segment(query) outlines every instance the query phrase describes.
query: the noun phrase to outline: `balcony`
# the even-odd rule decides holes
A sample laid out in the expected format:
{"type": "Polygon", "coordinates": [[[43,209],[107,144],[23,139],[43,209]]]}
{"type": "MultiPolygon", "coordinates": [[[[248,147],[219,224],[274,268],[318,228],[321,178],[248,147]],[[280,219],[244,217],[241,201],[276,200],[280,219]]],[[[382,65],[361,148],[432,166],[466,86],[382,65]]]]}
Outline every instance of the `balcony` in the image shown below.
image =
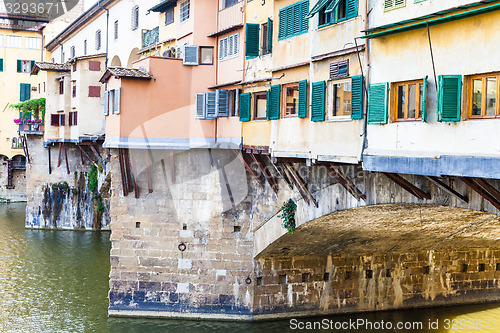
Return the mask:
{"type": "Polygon", "coordinates": [[[42,135],[44,134],[44,123],[29,119],[23,119],[22,118],[20,122],[17,118],[18,122],[15,123],[18,124],[19,128],[18,129],[19,133],[23,134],[42,135]]]}
{"type": "Polygon", "coordinates": [[[233,30],[233,28],[239,28],[243,26],[244,18],[243,1],[240,1],[235,4],[220,10],[218,14],[218,23],[217,30],[216,34],[224,33],[233,30]]]}
{"type": "Polygon", "coordinates": [[[144,30],[142,34],[142,47],[144,48],[152,46],[159,42],[159,26],[155,28],[150,30],[144,30]]]}

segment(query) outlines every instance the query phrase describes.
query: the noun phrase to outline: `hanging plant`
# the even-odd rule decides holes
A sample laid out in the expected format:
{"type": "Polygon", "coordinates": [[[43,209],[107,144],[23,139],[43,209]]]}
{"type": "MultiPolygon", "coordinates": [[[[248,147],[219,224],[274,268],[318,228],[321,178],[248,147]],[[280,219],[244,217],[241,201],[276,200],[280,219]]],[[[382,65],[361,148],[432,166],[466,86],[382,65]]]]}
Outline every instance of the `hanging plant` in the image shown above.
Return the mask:
{"type": "Polygon", "coordinates": [[[288,231],[288,233],[292,234],[295,229],[296,225],[295,220],[295,214],[297,206],[296,206],[295,202],[291,199],[287,200],[289,201],[284,202],[280,210],[282,212],[278,217],[282,219],[283,223],[283,227],[288,231]]]}

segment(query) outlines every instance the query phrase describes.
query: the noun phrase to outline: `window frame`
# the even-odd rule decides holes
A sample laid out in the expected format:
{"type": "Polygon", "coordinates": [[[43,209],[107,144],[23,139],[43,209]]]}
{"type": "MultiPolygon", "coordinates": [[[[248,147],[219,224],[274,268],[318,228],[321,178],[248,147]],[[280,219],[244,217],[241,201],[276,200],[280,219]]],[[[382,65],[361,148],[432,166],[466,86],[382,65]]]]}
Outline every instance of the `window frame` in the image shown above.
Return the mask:
{"type": "Polygon", "coordinates": [[[253,104],[252,107],[253,107],[252,112],[252,120],[267,120],[267,105],[264,113],[264,117],[257,117],[258,103],[258,99],[261,99],[263,95],[266,102],[266,106],[267,104],[267,91],[258,91],[260,92],[256,92],[252,93],[253,104]]]}
{"type": "Polygon", "coordinates": [[[223,9],[228,8],[234,5],[235,5],[241,1],[242,0],[224,0],[223,2],[224,6],[223,9]]]}
{"type": "Polygon", "coordinates": [[[98,29],[95,33],[95,46],[96,50],[100,50],[102,46],[102,34],[100,29],[98,29]]]}
{"type": "Polygon", "coordinates": [[[423,91],[424,80],[422,79],[415,80],[396,82],[391,84],[391,102],[390,109],[392,122],[409,122],[422,121],[422,115],[423,111],[422,108],[423,96],[419,94],[421,94],[420,85],[422,85],[422,93],[423,91]],[[408,118],[409,104],[409,86],[414,84],[417,86],[417,97],[415,103],[416,108],[415,111],[415,118],[408,118]],[[401,85],[405,87],[405,99],[404,114],[404,118],[398,118],[398,104],[399,98],[398,93],[398,89],[401,85]]]}
{"type": "MultiPolygon", "coordinates": [[[[336,79],[327,81],[327,102],[328,104],[326,112],[327,112],[327,120],[352,120],[352,77],[342,77],[336,79]],[[349,115],[333,115],[334,111],[336,111],[336,92],[334,95],[334,86],[340,84],[350,84],[350,90],[351,96],[349,101],[350,109],[349,115]]],[[[343,112],[343,102],[342,104],[342,114],[343,112]]]]}
{"type": "Polygon", "coordinates": [[[118,40],[119,35],[118,30],[119,32],[119,21],[117,20],[115,20],[114,25],[114,39],[115,41],[118,40]]]}
{"type": "Polygon", "coordinates": [[[287,111],[287,102],[286,104],[287,91],[289,88],[296,87],[297,93],[299,92],[299,82],[293,82],[291,83],[283,84],[281,89],[282,91],[282,104],[281,102],[283,112],[282,114],[282,118],[296,118],[298,117],[299,107],[299,99],[297,96],[296,110],[295,114],[289,114],[287,111]]]}
{"type": "Polygon", "coordinates": [[[175,22],[175,12],[174,7],[169,7],[165,12],[165,26],[167,26],[175,22]],[[170,20],[166,20],[169,18],[168,13],[171,13],[171,22],[170,20]]]}
{"type": "Polygon", "coordinates": [[[212,46],[199,46],[198,50],[199,54],[198,57],[199,61],[199,65],[213,65],[214,63],[214,47],[212,46]],[[202,60],[202,49],[210,49],[212,50],[212,54],[211,61],[210,63],[204,63],[202,60]]]}
{"type": "Polygon", "coordinates": [[[272,51],[268,51],[267,43],[268,41],[268,31],[269,27],[268,23],[270,23],[266,21],[265,23],[261,24],[260,31],[261,29],[261,36],[262,42],[260,43],[261,51],[261,55],[264,55],[272,53],[272,51]]]}
{"type": "Polygon", "coordinates": [[[467,110],[466,119],[468,120],[489,119],[493,119],[500,118],[500,105],[499,101],[500,93],[500,72],[494,72],[490,73],[486,73],[478,74],[467,76],[466,83],[467,81],[467,86],[466,90],[467,94],[466,105],[467,110]],[[487,89],[486,80],[489,78],[496,78],[495,101],[496,102],[495,109],[495,116],[485,114],[486,110],[487,94],[486,87],[487,89]],[[482,90],[481,111],[481,115],[472,115],[473,97],[473,81],[481,78],[482,82],[482,90]]]}
{"type": "Polygon", "coordinates": [[[190,0],[183,0],[179,5],[179,19],[180,23],[182,23],[190,19],[190,0]]]}
{"type": "Polygon", "coordinates": [[[139,6],[137,5],[133,7],[132,8],[131,26],[131,30],[134,31],[138,29],[139,27],[139,6]]]}
{"type": "Polygon", "coordinates": [[[219,40],[218,55],[218,59],[221,61],[239,57],[239,51],[240,41],[239,32],[235,33],[227,36],[220,39],[219,40]],[[226,45],[226,50],[230,49],[229,48],[230,42],[230,38],[232,38],[233,42],[232,46],[233,45],[232,53],[228,52],[225,52],[225,57],[222,53],[223,49],[221,46],[224,42],[225,39],[226,45]]]}

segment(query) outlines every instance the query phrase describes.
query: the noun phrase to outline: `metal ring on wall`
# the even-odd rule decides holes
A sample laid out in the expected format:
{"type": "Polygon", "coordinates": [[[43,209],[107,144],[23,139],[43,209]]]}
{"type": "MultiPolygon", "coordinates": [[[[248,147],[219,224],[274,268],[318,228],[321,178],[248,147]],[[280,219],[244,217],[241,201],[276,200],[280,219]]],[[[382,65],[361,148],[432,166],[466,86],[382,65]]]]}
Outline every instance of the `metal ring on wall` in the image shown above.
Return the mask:
{"type": "Polygon", "coordinates": [[[247,284],[251,284],[252,280],[249,276],[245,279],[245,283],[247,284]]]}
{"type": "Polygon", "coordinates": [[[178,249],[181,251],[185,251],[187,247],[186,247],[185,243],[181,242],[178,246],[178,249]]]}

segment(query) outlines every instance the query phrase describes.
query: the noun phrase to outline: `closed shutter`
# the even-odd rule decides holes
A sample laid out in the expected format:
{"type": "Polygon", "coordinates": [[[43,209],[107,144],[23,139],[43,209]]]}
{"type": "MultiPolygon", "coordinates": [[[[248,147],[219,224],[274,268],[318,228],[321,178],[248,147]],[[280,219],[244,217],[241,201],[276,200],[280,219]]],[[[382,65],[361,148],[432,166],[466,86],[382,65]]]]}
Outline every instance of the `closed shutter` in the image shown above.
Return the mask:
{"type": "Polygon", "coordinates": [[[460,121],[461,109],[461,91],[462,79],[460,75],[441,75],[438,79],[439,84],[438,101],[438,121],[460,121]]]}
{"type": "Polygon", "coordinates": [[[76,97],[76,93],[77,89],[76,90],[76,86],[75,84],[72,88],[72,97],[76,97]]]}
{"type": "Polygon", "coordinates": [[[353,18],[358,16],[358,0],[347,0],[346,3],[346,18],[348,19],[353,18]]]}
{"type": "Polygon", "coordinates": [[[371,84],[369,88],[368,95],[368,109],[367,120],[368,124],[386,124],[388,119],[388,99],[389,83],[380,83],[378,84],[371,84]]]}
{"type": "Polygon", "coordinates": [[[59,126],[59,115],[57,114],[51,114],[51,126],[59,126]]]}
{"type": "Polygon", "coordinates": [[[60,126],[65,126],[65,115],[63,114],[61,115],[60,116],[60,123],[59,121],[60,126]]]}
{"type": "Polygon", "coordinates": [[[107,116],[109,115],[109,92],[107,91],[105,91],[104,96],[104,115],[107,116]]]}
{"type": "Polygon", "coordinates": [[[198,50],[198,46],[194,46],[186,45],[184,47],[184,53],[183,64],[186,65],[198,65],[199,61],[198,60],[198,55],[199,51],[198,50]]]}
{"type": "Polygon", "coordinates": [[[267,34],[266,38],[267,38],[266,48],[266,52],[270,53],[271,52],[272,52],[273,33],[273,22],[269,17],[268,19],[267,30],[267,34]]]}
{"type": "Polygon", "coordinates": [[[318,82],[312,83],[311,92],[312,97],[311,98],[311,121],[325,121],[325,90],[326,86],[325,81],[318,82]]]}
{"type": "Polygon", "coordinates": [[[0,59],[0,72],[3,71],[3,59],[0,59]]]}
{"type": "Polygon", "coordinates": [[[259,56],[259,34],[260,28],[259,24],[246,23],[246,28],[245,50],[245,54],[247,59],[252,58],[259,56]]]}
{"type": "Polygon", "coordinates": [[[36,61],[32,60],[30,62],[30,72],[33,71],[33,70],[35,66],[35,62],[36,61]]]}
{"type": "Polygon", "coordinates": [[[219,117],[227,117],[228,115],[228,108],[229,110],[228,103],[229,99],[228,92],[227,90],[218,89],[217,91],[216,89],[216,102],[217,100],[216,109],[216,116],[219,117]]]}
{"type": "Polygon", "coordinates": [[[299,18],[300,22],[300,30],[296,33],[307,32],[308,30],[308,25],[309,21],[307,18],[308,13],[309,9],[309,1],[304,1],[300,3],[300,14],[299,18]]]}
{"type": "Polygon", "coordinates": [[[31,84],[25,84],[25,96],[26,100],[30,100],[31,98],[31,84]]]}
{"type": "Polygon", "coordinates": [[[26,100],[25,95],[25,91],[24,84],[21,83],[20,86],[20,100],[21,102],[26,100]]]}
{"type": "Polygon", "coordinates": [[[299,82],[299,92],[298,113],[298,117],[301,118],[306,118],[307,116],[307,80],[304,80],[299,82]]]}
{"type": "Polygon", "coordinates": [[[196,93],[195,102],[195,118],[198,119],[206,119],[206,115],[205,113],[206,109],[205,104],[205,94],[203,93],[196,93]]]}
{"type": "Polygon", "coordinates": [[[64,81],[62,78],[59,82],[59,94],[64,94],[64,81]]]}
{"type": "Polygon", "coordinates": [[[219,60],[222,60],[225,56],[224,57],[225,47],[224,48],[225,41],[226,39],[224,38],[219,41],[219,60]]]}
{"type": "Polygon", "coordinates": [[[205,93],[205,97],[206,117],[208,119],[213,119],[217,117],[216,110],[216,92],[211,91],[205,93]]]}
{"type": "Polygon", "coordinates": [[[270,108],[269,119],[274,120],[279,119],[280,117],[280,91],[281,93],[280,85],[272,85],[270,89],[270,108]]]}
{"type": "Polygon", "coordinates": [[[423,84],[422,103],[422,112],[421,116],[422,122],[427,122],[427,89],[428,79],[426,76],[423,80],[423,84]]]}
{"type": "Polygon", "coordinates": [[[406,0],[384,0],[384,9],[385,11],[397,8],[404,7],[406,4],[406,0]]]}
{"type": "Polygon", "coordinates": [[[73,124],[74,126],[78,125],[78,114],[76,110],[74,113],[73,111],[73,124]]]}
{"type": "Polygon", "coordinates": [[[233,35],[234,46],[233,51],[233,55],[238,55],[239,53],[239,33],[237,33],[233,35]]]}
{"type": "Polygon", "coordinates": [[[121,88],[119,88],[114,90],[114,113],[116,114],[120,114],[121,112],[121,88]]]}
{"type": "Polygon", "coordinates": [[[286,13],[286,9],[281,9],[279,12],[279,26],[278,35],[279,39],[281,39],[285,38],[286,34],[286,26],[287,20],[286,13]]]}
{"type": "Polygon", "coordinates": [[[364,96],[363,91],[363,75],[359,75],[351,78],[351,119],[363,119],[363,100],[364,96]]]}
{"type": "Polygon", "coordinates": [[[73,126],[73,112],[70,112],[69,115],[69,126],[73,126]]]}
{"type": "Polygon", "coordinates": [[[251,98],[251,94],[249,93],[242,93],[239,98],[240,102],[240,121],[250,121],[250,112],[251,98]]]}
{"type": "Polygon", "coordinates": [[[20,73],[22,72],[22,60],[17,60],[17,72],[20,73]]]}

